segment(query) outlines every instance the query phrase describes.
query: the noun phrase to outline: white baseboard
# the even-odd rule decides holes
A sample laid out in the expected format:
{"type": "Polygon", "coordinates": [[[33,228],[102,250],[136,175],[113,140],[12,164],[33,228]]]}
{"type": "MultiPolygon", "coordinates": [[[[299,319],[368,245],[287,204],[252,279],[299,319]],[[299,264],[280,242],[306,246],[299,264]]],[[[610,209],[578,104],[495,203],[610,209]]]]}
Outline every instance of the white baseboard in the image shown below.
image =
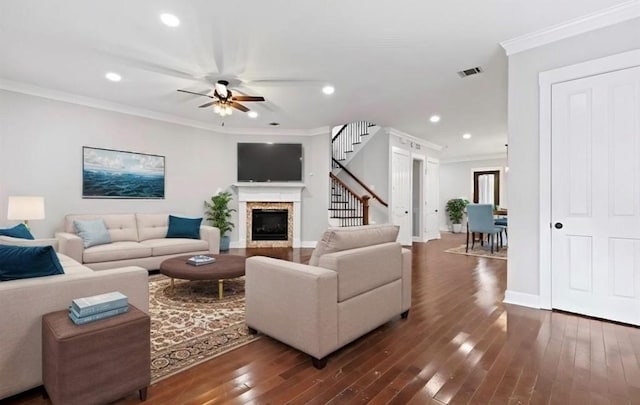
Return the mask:
{"type": "Polygon", "coordinates": [[[518,305],[533,308],[540,309],[540,299],[539,295],[525,293],[507,290],[505,293],[504,303],[518,305]]]}
{"type": "Polygon", "coordinates": [[[303,241],[302,240],[300,248],[315,248],[317,244],[317,241],[303,241]]]}

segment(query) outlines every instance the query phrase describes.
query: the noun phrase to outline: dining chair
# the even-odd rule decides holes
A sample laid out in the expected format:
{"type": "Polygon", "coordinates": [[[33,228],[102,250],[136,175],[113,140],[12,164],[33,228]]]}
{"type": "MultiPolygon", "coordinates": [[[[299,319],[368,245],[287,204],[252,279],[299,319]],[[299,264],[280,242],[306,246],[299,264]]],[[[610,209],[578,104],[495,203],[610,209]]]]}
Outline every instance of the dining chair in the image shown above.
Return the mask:
{"type": "MultiPolygon", "coordinates": [[[[499,246],[495,244],[495,240],[506,227],[498,226],[494,223],[493,210],[493,204],[469,204],[467,207],[467,228],[466,251],[468,253],[469,243],[469,235],[475,233],[485,234],[489,235],[491,253],[493,253],[494,245],[496,246],[496,250],[499,250],[499,246]]],[[[472,238],[472,250],[475,243],[475,238],[472,238]]]]}

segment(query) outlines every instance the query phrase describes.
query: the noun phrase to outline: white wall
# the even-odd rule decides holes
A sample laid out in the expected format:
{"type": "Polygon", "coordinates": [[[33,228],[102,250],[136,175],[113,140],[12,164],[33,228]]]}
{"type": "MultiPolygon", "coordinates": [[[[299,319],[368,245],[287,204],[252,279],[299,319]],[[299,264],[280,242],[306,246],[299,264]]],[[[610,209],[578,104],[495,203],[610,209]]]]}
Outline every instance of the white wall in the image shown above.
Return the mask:
{"type": "Polygon", "coordinates": [[[479,160],[447,163],[441,163],[440,168],[440,187],[439,218],[440,230],[445,231],[450,231],[450,223],[446,209],[446,205],[447,201],[453,198],[464,198],[470,201],[473,201],[473,171],[482,170],[489,168],[501,170],[500,181],[500,207],[504,208],[508,208],[508,186],[509,172],[503,171],[506,164],[506,157],[502,159],[479,160]]]}
{"type": "MultiPolygon", "coordinates": [[[[327,226],[326,216],[327,208],[330,133],[314,136],[230,135],[53,100],[0,90],[0,227],[14,223],[6,219],[7,198],[11,195],[39,195],[45,197],[46,220],[30,222],[36,237],[49,237],[62,228],[64,215],[70,213],[90,213],[163,212],[199,216],[204,215],[203,201],[210,198],[218,188],[227,189],[236,181],[236,143],[241,142],[299,142],[303,144],[304,158],[304,184],[302,207],[302,241],[316,241],[327,226]],[[89,146],[162,155],[166,157],[165,200],[122,200],[82,199],[82,146],[89,146]]],[[[235,229],[231,235],[232,241],[238,237],[235,229]]]]}
{"type": "Polygon", "coordinates": [[[509,56],[508,101],[510,180],[509,201],[509,253],[507,286],[508,292],[533,295],[539,294],[539,150],[539,99],[538,76],[541,72],[631,50],[640,48],[640,19],[636,18],[616,25],[576,36],[531,50],[509,56]]]}

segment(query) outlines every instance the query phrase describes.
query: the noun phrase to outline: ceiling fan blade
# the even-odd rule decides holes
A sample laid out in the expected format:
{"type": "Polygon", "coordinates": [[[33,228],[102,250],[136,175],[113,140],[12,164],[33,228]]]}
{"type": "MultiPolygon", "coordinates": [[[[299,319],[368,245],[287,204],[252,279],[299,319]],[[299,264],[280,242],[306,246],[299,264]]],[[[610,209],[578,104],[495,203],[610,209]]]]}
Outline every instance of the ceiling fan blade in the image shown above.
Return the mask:
{"type": "Polygon", "coordinates": [[[199,106],[199,108],[205,108],[210,106],[216,103],[216,101],[212,101],[214,102],[205,103],[205,104],[199,106]]]}
{"type": "Polygon", "coordinates": [[[240,96],[233,96],[232,99],[234,101],[246,101],[244,102],[253,101],[265,101],[265,98],[261,96],[246,96],[242,95],[240,96]]]}
{"type": "Polygon", "coordinates": [[[317,80],[297,79],[262,79],[254,80],[249,79],[243,80],[243,84],[244,84],[250,87],[253,86],[274,86],[279,87],[296,86],[309,86],[311,85],[316,86],[320,85],[325,82],[317,80]]]}
{"type": "Polygon", "coordinates": [[[206,94],[199,93],[186,90],[179,89],[176,91],[181,92],[196,95],[203,96],[211,98],[215,98],[213,96],[206,94]]]}
{"type": "Polygon", "coordinates": [[[248,108],[243,105],[233,101],[229,102],[229,103],[232,107],[244,112],[246,112],[250,111],[248,108]]]}

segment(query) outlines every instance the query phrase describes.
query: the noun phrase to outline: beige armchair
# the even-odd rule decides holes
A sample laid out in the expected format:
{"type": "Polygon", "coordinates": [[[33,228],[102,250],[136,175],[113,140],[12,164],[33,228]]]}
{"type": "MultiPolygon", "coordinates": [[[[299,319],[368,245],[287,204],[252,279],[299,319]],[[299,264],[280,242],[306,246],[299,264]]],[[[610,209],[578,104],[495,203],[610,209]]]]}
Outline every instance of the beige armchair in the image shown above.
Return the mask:
{"type": "Polygon", "coordinates": [[[246,264],[246,321],[251,333],[261,332],[310,355],[316,368],[324,368],[329,354],[399,315],[406,319],[411,303],[411,252],[396,242],[398,227],[391,225],[371,225],[362,227],[334,228],[327,230],[316,248],[308,265],[259,256],[248,258],[246,264]]]}

